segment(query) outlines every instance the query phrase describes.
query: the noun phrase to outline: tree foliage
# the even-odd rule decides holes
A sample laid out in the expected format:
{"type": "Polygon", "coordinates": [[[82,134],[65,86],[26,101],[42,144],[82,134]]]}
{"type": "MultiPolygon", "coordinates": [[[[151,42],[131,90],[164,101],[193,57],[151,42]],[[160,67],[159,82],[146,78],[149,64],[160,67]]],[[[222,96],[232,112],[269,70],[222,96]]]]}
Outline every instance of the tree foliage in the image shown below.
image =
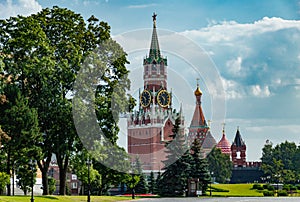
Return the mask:
{"type": "Polygon", "coordinates": [[[0,172],[0,194],[1,196],[6,185],[10,183],[10,176],[4,172],[0,172]]]}
{"type": "Polygon", "coordinates": [[[142,169],[141,163],[139,158],[137,156],[136,158],[134,168],[135,175],[139,177],[139,181],[136,185],[135,187],[135,191],[136,193],[140,193],[143,194],[148,193],[148,185],[147,183],[145,174],[143,174],[142,169]]]}
{"type": "Polygon", "coordinates": [[[279,181],[285,183],[294,183],[296,179],[300,176],[299,163],[300,146],[297,146],[294,142],[290,142],[286,141],[275,146],[270,142],[268,141],[264,146],[262,150],[262,158],[261,156],[262,164],[262,168],[266,176],[270,176],[273,182],[277,182],[279,181]]]}
{"type": "MultiPolygon", "coordinates": [[[[85,22],[82,16],[68,9],[55,6],[51,9],[47,8],[36,14],[26,17],[19,16],[0,21],[0,66],[1,70],[0,79],[1,112],[5,112],[3,105],[8,105],[7,100],[11,102],[9,93],[3,91],[5,82],[11,83],[20,91],[20,97],[28,102],[28,107],[37,112],[39,130],[42,135],[42,139],[36,138],[42,151],[42,157],[36,159],[42,173],[43,185],[43,194],[48,194],[48,179],[47,174],[52,154],[55,153],[60,172],[60,194],[65,195],[66,173],[72,156],[81,150],[82,146],[76,132],[72,116],[73,105],[71,99],[68,95],[74,91],[73,86],[79,71],[86,58],[88,58],[95,49],[104,74],[99,76],[97,85],[96,98],[94,102],[99,125],[111,143],[116,145],[118,130],[118,113],[131,108],[134,104],[133,99],[129,98],[131,105],[127,106],[127,97],[125,92],[129,87],[130,83],[127,77],[128,71],[125,66],[127,62],[126,55],[120,46],[110,38],[110,28],[108,24],[92,16],[85,22]]],[[[9,131],[5,129],[10,126],[1,121],[1,128],[10,136],[9,131]]]]}
{"type": "Polygon", "coordinates": [[[223,154],[219,148],[214,147],[211,151],[207,156],[207,159],[209,167],[209,171],[212,172],[213,172],[213,176],[215,177],[215,181],[221,183],[225,183],[227,179],[230,179],[232,170],[232,163],[231,163],[229,155],[223,154]]]}
{"type": "Polygon", "coordinates": [[[187,186],[187,182],[188,176],[190,169],[190,161],[188,160],[190,155],[185,144],[185,140],[183,135],[180,131],[180,118],[176,118],[172,131],[173,132],[170,136],[171,140],[166,144],[167,148],[167,158],[164,162],[165,166],[164,171],[158,183],[158,188],[160,196],[183,196],[184,193],[187,186]]]}
{"type": "Polygon", "coordinates": [[[201,148],[200,140],[199,138],[195,138],[192,144],[191,149],[191,158],[192,156],[191,164],[191,168],[189,177],[194,179],[198,179],[199,187],[198,189],[203,191],[201,192],[204,193],[205,193],[207,189],[208,185],[210,181],[210,174],[208,164],[208,162],[206,158],[205,159],[201,148]]]}

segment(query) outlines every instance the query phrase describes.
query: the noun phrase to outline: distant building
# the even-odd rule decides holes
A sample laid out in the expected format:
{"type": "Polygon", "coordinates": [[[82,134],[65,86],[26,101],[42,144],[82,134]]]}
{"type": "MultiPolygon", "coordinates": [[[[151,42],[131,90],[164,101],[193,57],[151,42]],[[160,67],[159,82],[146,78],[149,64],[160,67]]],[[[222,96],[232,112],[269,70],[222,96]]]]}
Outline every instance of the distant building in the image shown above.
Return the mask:
{"type": "MultiPolygon", "coordinates": [[[[83,187],[81,185],[81,181],[79,181],[76,174],[71,172],[67,172],[66,178],[67,194],[74,195],[79,195],[81,192],[83,187]]],[[[56,182],[56,189],[54,193],[52,194],[57,195],[59,194],[59,168],[55,161],[52,161],[50,164],[48,172],[48,176],[54,178],[56,182]]]]}
{"type": "Polygon", "coordinates": [[[245,142],[242,138],[239,128],[237,129],[235,137],[233,142],[230,146],[230,144],[226,137],[224,126],[223,129],[223,133],[222,138],[218,144],[217,143],[217,148],[221,149],[222,153],[229,155],[230,155],[233,166],[232,171],[232,175],[230,181],[230,183],[248,183],[257,182],[261,181],[261,177],[263,176],[263,172],[261,169],[261,162],[247,162],[246,157],[246,151],[247,147],[245,142]]]}

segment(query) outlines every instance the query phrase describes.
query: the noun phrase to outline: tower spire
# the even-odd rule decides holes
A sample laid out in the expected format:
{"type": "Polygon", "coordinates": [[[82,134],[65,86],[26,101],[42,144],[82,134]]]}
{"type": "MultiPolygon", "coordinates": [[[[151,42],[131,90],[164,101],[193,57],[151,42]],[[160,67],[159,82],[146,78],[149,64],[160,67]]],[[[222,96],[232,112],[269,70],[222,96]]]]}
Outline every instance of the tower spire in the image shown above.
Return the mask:
{"type": "Polygon", "coordinates": [[[192,120],[191,126],[197,126],[208,127],[205,119],[203,111],[201,105],[201,99],[202,93],[200,89],[198,79],[197,80],[197,87],[194,93],[194,94],[196,98],[196,106],[194,112],[194,114],[192,120]]]}
{"type": "Polygon", "coordinates": [[[161,57],[160,52],[158,39],[157,35],[156,26],[156,19],[157,15],[154,11],[152,18],[153,18],[153,27],[151,43],[150,49],[149,56],[152,60],[156,60],[160,58],[161,57]]]}

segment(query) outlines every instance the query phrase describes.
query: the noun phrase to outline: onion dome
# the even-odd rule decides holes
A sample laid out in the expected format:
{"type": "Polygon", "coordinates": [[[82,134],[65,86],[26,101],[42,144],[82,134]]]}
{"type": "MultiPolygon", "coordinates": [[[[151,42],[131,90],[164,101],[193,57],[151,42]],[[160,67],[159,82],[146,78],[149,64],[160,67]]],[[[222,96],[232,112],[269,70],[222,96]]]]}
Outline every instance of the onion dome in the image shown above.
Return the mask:
{"type": "Polygon", "coordinates": [[[223,154],[227,154],[230,155],[231,153],[231,145],[227,138],[226,137],[224,129],[223,130],[223,134],[221,139],[217,145],[216,147],[221,149],[221,150],[223,154]]]}
{"type": "Polygon", "coordinates": [[[201,91],[199,86],[197,83],[197,88],[194,93],[195,96],[201,96],[202,95],[202,91],[201,91]]]}

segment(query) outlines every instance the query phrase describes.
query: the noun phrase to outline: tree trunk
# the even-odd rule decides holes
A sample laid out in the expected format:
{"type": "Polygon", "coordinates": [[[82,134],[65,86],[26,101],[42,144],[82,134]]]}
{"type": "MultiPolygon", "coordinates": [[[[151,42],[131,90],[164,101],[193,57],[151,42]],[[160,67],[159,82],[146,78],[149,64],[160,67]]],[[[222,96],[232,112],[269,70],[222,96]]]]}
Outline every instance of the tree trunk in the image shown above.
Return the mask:
{"type": "Polygon", "coordinates": [[[41,162],[38,162],[38,166],[41,171],[42,175],[42,185],[43,191],[42,195],[49,195],[48,177],[48,171],[51,159],[51,153],[46,159],[46,161],[43,160],[41,164],[41,162]]]}
{"type": "Polygon", "coordinates": [[[57,159],[57,161],[59,168],[59,181],[60,179],[59,184],[60,184],[59,187],[59,195],[66,195],[66,177],[68,165],[69,159],[68,161],[69,157],[67,155],[64,157],[59,156],[61,155],[56,155],[57,159]]]}

